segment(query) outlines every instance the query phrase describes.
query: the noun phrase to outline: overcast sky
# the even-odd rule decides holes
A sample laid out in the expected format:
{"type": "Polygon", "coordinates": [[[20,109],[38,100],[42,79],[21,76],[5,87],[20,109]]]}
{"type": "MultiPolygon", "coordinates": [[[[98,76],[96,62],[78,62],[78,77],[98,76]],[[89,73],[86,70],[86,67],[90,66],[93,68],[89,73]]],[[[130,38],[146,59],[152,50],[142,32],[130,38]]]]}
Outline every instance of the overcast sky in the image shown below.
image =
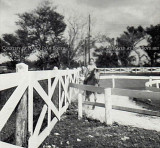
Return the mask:
{"type": "MultiPolygon", "coordinates": [[[[93,34],[98,33],[106,34],[111,37],[116,37],[120,35],[125,30],[127,26],[136,26],[141,25],[144,27],[160,23],[160,0],[52,0],[58,7],[59,12],[67,17],[71,15],[80,15],[86,17],[91,14],[92,25],[93,24],[91,29],[93,34]]],[[[19,18],[15,15],[18,13],[22,13],[26,11],[30,11],[37,7],[42,0],[0,0],[0,35],[7,33],[13,33],[16,28],[15,21],[19,18]]]]}
{"type": "MultiPolygon", "coordinates": [[[[81,19],[82,18],[78,16],[86,17],[86,19],[90,13],[92,25],[91,30],[91,34],[104,34],[110,37],[117,37],[125,31],[127,26],[133,26],[137,27],[139,25],[146,27],[160,23],[160,0],[49,0],[58,6],[57,11],[65,16],[65,18],[76,15],[81,19]]],[[[43,0],[0,0],[0,36],[5,33],[12,33],[18,28],[14,23],[18,20],[17,13],[21,13],[35,9],[43,0]]],[[[0,54],[0,61],[4,61],[4,57],[0,54]]]]}

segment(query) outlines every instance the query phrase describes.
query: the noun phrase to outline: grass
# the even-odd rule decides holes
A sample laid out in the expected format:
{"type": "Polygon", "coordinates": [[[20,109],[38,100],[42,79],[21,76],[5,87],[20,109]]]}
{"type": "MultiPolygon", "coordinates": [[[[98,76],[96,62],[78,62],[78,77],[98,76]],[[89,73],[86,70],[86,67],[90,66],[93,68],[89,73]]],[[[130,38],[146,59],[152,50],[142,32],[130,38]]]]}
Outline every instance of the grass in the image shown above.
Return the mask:
{"type": "Polygon", "coordinates": [[[94,120],[87,118],[84,114],[83,119],[79,120],[76,118],[78,118],[77,111],[77,105],[76,103],[72,103],[66,113],[63,115],[61,120],[55,126],[51,133],[42,144],[39,148],[54,148],[52,147],[61,148],[154,148],[159,148],[160,146],[160,132],[155,131],[151,130],[147,130],[133,127],[120,125],[117,123],[115,123],[111,126],[107,126],[107,125],[96,120],[94,120]]]}

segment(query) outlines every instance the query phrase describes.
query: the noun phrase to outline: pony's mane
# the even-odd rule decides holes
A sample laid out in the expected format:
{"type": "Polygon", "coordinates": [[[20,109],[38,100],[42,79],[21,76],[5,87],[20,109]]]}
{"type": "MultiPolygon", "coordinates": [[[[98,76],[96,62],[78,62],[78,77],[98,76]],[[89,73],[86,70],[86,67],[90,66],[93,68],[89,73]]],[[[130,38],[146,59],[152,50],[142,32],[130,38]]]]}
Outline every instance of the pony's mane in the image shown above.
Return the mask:
{"type": "Polygon", "coordinates": [[[89,76],[84,82],[84,84],[87,84],[87,82],[92,80],[97,81],[97,80],[94,76],[94,72],[97,70],[95,69],[93,70],[92,70],[89,76]]]}
{"type": "Polygon", "coordinates": [[[94,78],[94,74],[95,70],[96,69],[92,70],[88,78],[89,81],[91,79],[94,78]]]}

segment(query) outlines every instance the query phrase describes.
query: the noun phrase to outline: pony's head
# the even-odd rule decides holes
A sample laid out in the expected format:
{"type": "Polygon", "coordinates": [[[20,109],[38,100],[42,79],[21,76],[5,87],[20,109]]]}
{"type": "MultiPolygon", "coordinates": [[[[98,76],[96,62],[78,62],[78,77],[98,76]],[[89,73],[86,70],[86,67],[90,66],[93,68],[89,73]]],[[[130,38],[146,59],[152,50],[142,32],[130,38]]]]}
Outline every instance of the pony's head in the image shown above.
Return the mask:
{"type": "Polygon", "coordinates": [[[91,71],[90,75],[88,76],[84,82],[84,84],[94,85],[98,84],[100,76],[100,74],[98,70],[97,69],[93,69],[95,70],[91,71]]]}
{"type": "MultiPolygon", "coordinates": [[[[88,76],[84,81],[84,84],[88,85],[99,86],[99,82],[100,74],[98,70],[97,69],[93,69],[95,70],[91,71],[90,76],[89,74],[89,78],[88,76]]],[[[88,99],[89,101],[89,96],[94,92],[86,91],[86,101],[88,99]]]]}
{"type": "Polygon", "coordinates": [[[93,76],[93,77],[98,80],[100,78],[100,74],[98,70],[96,69],[95,69],[91,72],[93,76]]]}

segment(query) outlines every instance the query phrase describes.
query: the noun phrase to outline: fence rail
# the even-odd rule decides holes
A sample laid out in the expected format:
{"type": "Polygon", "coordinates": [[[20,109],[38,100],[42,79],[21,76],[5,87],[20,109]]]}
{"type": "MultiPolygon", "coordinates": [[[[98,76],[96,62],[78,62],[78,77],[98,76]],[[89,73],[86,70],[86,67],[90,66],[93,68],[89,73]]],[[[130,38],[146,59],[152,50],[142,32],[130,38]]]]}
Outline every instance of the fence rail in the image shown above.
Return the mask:
{"type": "Polygon", "coordinates": [[[114,109],[124,111],[137,113],[150,115],[159,116],[160,116],[160,112],[155,111],[151,111],[139,109],[130,108],[126,107],[118,106],[113,106],[111,102],[111,96],[114,95],[126,96],[131,97],[135,97],[141,99],[159,100],[160,102],[160,92],[154,92],[146,90],[131,90],[127,89],[111,88],[105,88],[92,86],[88,86],[77,84],[70,84],[70,87],[72,87],[83,90],[88,91],[99,92],[104,93],[105,103],[106,104],[101,103],[91,102],[82,102],[82,94],[79,94],[78,104],[79,108],[78,110],[79,112],[79,119],[82,118],[82,104],[94,105],[97,106],[101,107],[105,107],[105,118],[106,124],[112,124],[112,118],[111,113],[113,108],[114,109]]]}
{"type": "Polygon", "coordinates": [[[7,122],[9,118],[17,106],[21,106],[19,110],[19,115],[17,112],[16,124],[22,123],[23,125],[16,126],[16,145],[14,145],[0,141],[0,147],[22,147],[26,138],[28,132],[30,134],[28,141],[28,148],[38,148],[39,146],[50,133],[54,126],[60,119],[61,115],[65,112],[68,106],[71,101],[71,94],[76,90],[72,89],[69,90],[69,83],[79,83],[79,70],[76,69],[72,70],[60,70],[36,71],[28,71],[28,66],[24,64],[17,64],[17,73],[5,74],[0,74],[0,80],[1,84],[0,87],[0,91],[5,90],[9,88],[16,87],[14,91],[0,111],[0,132],[7,122]],[[33,126],[34,122],[33,120],[34,118],[33,102],[34,100],[34,90],[40,96],[44,103],[40,114],[38,119],[35,124],[35,127],[33,126]],[[47,83],[47,87],[48,91],[46,92],[39,82],[46,79],[47,83]],[[54,97],[57,87],[58,89],[58,98],[57,105],[53,102],[56,101],[51,98],[54,97]],[[42,124],[46,116],[47,118],[47,124],[42,131],[42,124]],[[28,111],[28,116],[24,117],[28,111]],[[26,125],[27,121],[24,120],[28,119],[28,124],[26,125]],[[22,106],[27,108],[24,112],[24,108],[22,106]],[[29,131],[25,133],[26,128],[29,131]],[[20,121],[18,123],[18,117],[20,121]],[[51,115],[54,114],[54,117],[51,115]],[[19,128],[21,128],[21,132],[19,128]],[[27,98],[27,103],[26,101],[27,98]]]}
{"type": "Polygon", "coordinates": [[[160,73],[160,67],[132,67],[130,68],[97,68],[100,72],[105,74],[108,73],[160,73]]]}
{"type": "Polygon", "coordinates": [[[151,80],[145,83],[145,85],[146,89],[151,91],[160,92],[160,80],[151,80]]]}

